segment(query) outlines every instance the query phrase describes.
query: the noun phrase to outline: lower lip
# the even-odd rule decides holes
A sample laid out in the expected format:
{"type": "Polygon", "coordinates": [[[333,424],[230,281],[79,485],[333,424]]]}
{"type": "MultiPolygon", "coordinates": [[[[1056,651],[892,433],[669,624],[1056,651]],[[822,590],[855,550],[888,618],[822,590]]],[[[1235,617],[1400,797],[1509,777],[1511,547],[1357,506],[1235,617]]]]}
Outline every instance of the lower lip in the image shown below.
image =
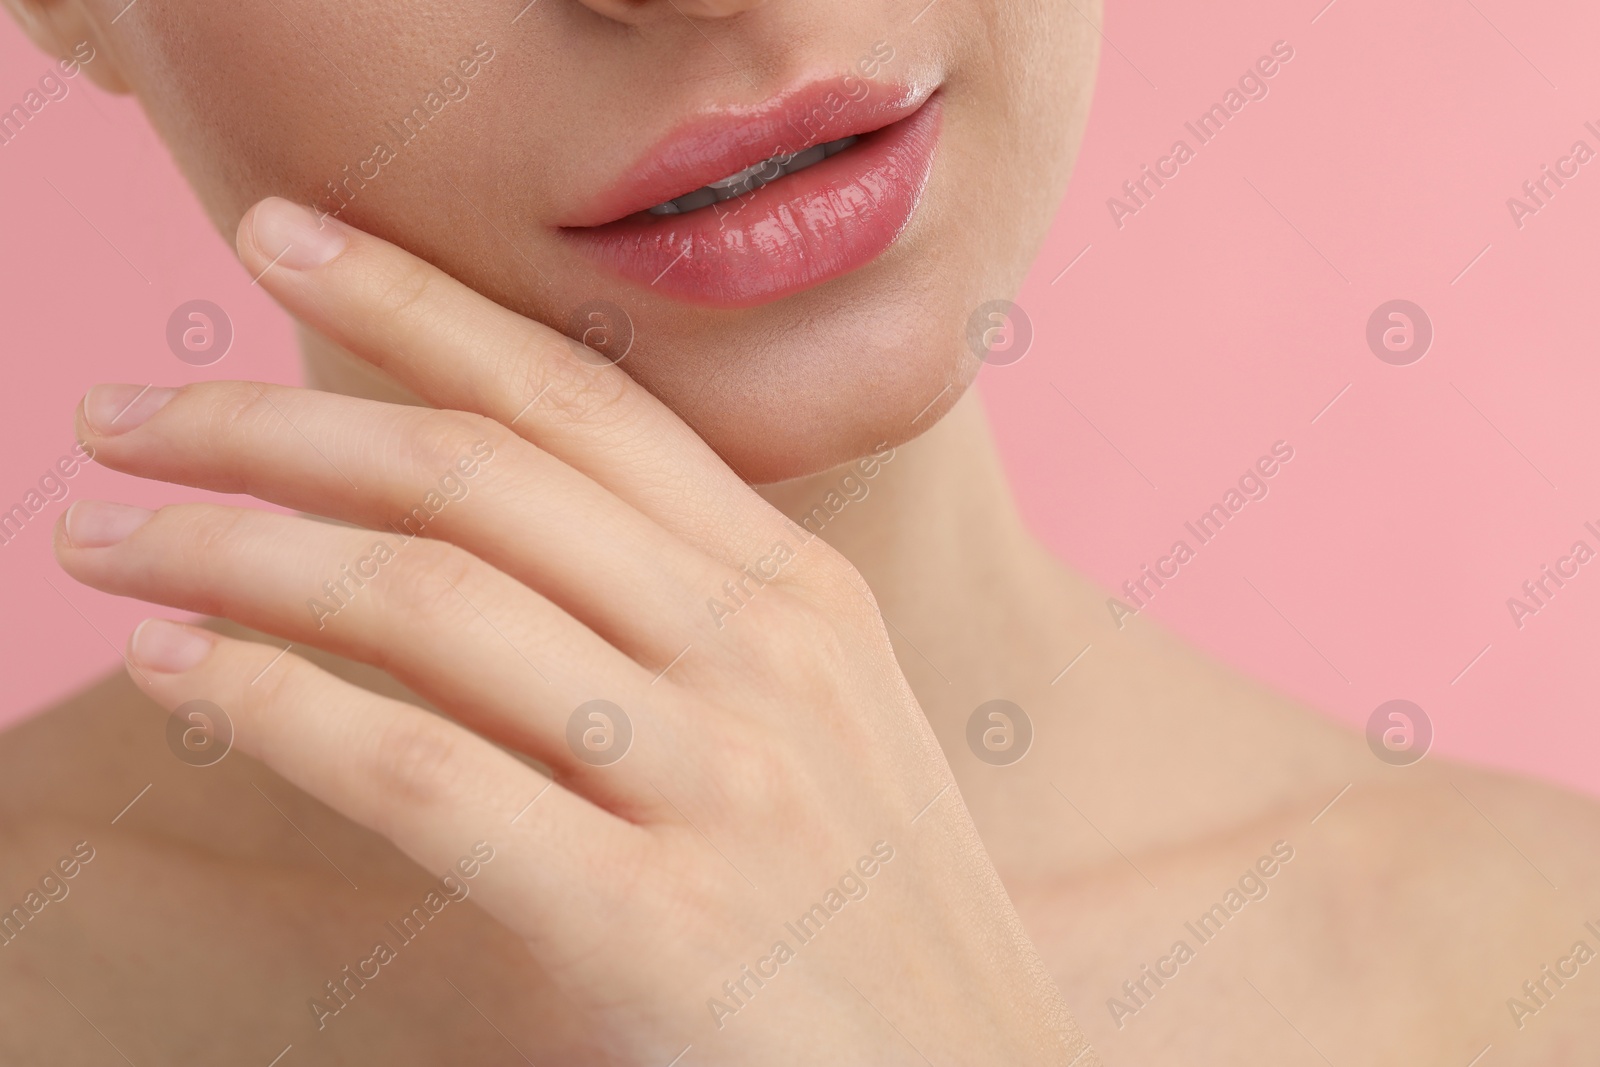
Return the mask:
{"type": "Polygon", "coordinates": [[[784,177],[749,194],[682,215],[663,216],[636,215],[598,227],[562,230],[563,234],[589,256],[623,278],[688,303],[723,308],[752,307],[805,290],[870,263],[892,245],[906,229],[927,184],[940,129],[941,103],[935,95],[910,117],[862,137],[855,145],[805,170],[784,177]]]}

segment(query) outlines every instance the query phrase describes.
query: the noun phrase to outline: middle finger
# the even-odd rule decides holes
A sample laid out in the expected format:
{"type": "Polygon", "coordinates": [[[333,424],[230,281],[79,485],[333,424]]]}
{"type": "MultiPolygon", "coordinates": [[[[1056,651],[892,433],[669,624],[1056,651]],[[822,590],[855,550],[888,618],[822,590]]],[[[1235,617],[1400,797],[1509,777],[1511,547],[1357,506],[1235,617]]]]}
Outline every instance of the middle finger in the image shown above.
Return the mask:
{"type": "Polygon", "coordinates": [[[465,413],[401,406],[308,390],[245,382],[216,382],[141,392],[136,386],[96,386],[79,413],[79,432],[100,463],[131,474],[225,492],[246,492],[266,501],[383,531],[449,541],[537,591],[646,667],[661,668],[712,621],[703,605],[731,573],[595,483],[489,419],[465,413]]]}

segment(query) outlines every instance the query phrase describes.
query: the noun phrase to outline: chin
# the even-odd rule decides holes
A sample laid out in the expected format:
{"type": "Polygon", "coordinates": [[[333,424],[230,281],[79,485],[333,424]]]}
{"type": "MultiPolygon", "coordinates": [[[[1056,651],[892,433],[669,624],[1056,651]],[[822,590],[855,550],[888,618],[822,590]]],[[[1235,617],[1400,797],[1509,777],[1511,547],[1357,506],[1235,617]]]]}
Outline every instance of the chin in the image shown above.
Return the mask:
{"type": "Polygon", "coordinates": [[[972,308],[995,295],[1008,295],[1014,272],[993,272],[973,263],[965,271],[926,253],[916,226],[904,242],[864,269],[765,307],[729,312],[658,306],[631,309],[637,330],[635,346],[621,366],[672,409],[749,484],[767,485],[825,472],[883,448],[899,446],[928,430],[961,398],[982,365],[967,344],[967,322],[972,308]],[[1000,274],[994,281],[963,284],[952,279],[982,279],[1000,274]]]}
{"type": "MultiPolygon", "coordinates": [[[[657,381],[643,359],[633,373],[689,424],[744,480],[752,484],[773,484],[823,472],[883,448],[902,445],[934,425],[965,391],[976,372],[977,361],[952,342],[950,333],[885,322],[880,314],[808,323],[803,329],[734,347],[725,338],[721,354],[710,348],[703,374],[683,375],[676,366],[666,381],[657,381]]],[[[960,323],[951,332],[959,339],[960,323]]]]}

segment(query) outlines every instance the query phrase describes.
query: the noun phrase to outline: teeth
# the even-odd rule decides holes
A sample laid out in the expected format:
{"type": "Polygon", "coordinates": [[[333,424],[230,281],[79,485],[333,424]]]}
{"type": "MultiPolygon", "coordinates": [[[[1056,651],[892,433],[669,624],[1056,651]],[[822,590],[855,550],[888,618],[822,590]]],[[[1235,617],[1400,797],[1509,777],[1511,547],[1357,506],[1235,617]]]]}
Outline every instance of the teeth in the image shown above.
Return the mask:
{"type": "Polygon", "coordinates": [[[849,136],[835,141],[816,145],[792,156],[776,156],[682,196],[648,209],[652,215],[672,215],[694,211],[712,204],[750,193],[783,176],[803,170],[853,145],[859,137],[849,136]]]}

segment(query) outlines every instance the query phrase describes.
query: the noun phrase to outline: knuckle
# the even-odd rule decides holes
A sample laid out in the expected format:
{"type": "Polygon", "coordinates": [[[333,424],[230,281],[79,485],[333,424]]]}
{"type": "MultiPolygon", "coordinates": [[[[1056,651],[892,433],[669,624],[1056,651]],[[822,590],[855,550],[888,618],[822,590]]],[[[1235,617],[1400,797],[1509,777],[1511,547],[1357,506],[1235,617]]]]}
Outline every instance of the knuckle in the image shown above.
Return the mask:
{"type": "Polygon", "coordinates": [[[279,428],[288,429],[288,423],[280,407],[276,406],[270,394],[279,387],[257,384],[246,380],[226,383],[218,383],[209,399],[209,436],[211,444],[223,446],[243,433],[254,431],[267,433],[279,428]]]}
{"type": "Polygon", "coordinates": [[[805,569],[796,573],[804,575],[807,585],[829,600],[834,609],[866,608],[875,614],[878,609],[876,599],[870,587],[851,561],[842,553],[820,537],[814,537],[807,543],[804,561],[805,569]]]}
{"type": "Polygon", "coordinates": [[[405,809],[433,806],[450,795],[460,772],[463,753],[460,735],[444,721],[425,711],[405,710],[372,728],[374,733],[369,750],[371,783],[379,800],[378,809],[393,812],[397,819],[405,819],[405,809]]]}
{"type": "Polygon", "coordinates": [[[591,426],[615,423],[627,417],[632,382],[625,373],[614,367],[582,368],[552,384],[541,403],[548,402],[561,418],[582,425],[591,426]]]}
{"type": "Polygon", "coordinates": [[[272,478],[264,473],[263,457],[291,439],[294,448],[303,448],[305,439],[296,425],[298,411],[303,411],[308,398],[304,389],[241,380],[224,382],[193,383],[182,388],[185,394],[195,397],[194,418],[195,453],[208,466],[209,488],[258,496],[271,495],[263,491],[272,478]]]}
{"type": "Polygon", "coordinates": [[[241,525],[251,513],[244,509],[202,504],[189,505],[169,505],[160,509],[156,516],[179,526],[184,544],[184,557],[191,560],[213,560],[230,556],[237,547],[237,537],[241,525]]]}
{"type": "Polygon", "coordinates": [[[497,448],[503,444],[506,436],[504,428],[489,418],[471,413],[451,410],[430,410],[419,415],[407,436],[407,445],[411,460],[423,478],[430,482],[456,469],[458,463],[474,454],[474,448],[486,441],[497,448]]]}
{"type": "Polygon", "coordinates": [[[402,617],[435,620],[451,618],[461,613],[467,602],[463,590],[478,566],[476,559],[464,550],[446,542],[418,538],[403,549],[385,587],[385,598],[402,617]]]}
{"type": "Polygon", "coordinates": [[[538,326],[532,325],[521,333],[517,344],[509,347],[495,360],[491,377],[498,394],[510,398],[517,408],[538,398],[541,405],[549,392],[559,387],[561,377],[559,360],[565,356],[555,348],[562,343],[561,339],[552,340],[542,334],[538,326]]]}
{"type": "Polygon", "coordinates": [[[258,724],[280,718],[276,710],[305,696],[309,673],[316,671],[308,661],[292,653],[285,654],[270,670],[263,671],[277,654],[265,645],[257,647],[247,647],[240,661],[249,663],[239,671],[241,676],[255,679],[241,687],[240,708],[247,723],[258,724]]]}
{"type": "Polygon", "coordinates": [[[375,312],[381,317],[404,325],[414,321],[421,312],[435,283],[436,275],[432,268],[418,261],[412,261],[396,268],[375,302],[375,312]]]}
{"type": "Polygon", "coordinates": [[[825,715],[845,703],[840,681],[851,671],[860,637],[848,631],[834,611],[815,604],[797,593],[781,588],[770,588],[750,602],[737,656],[762,692],[782,694],[814,714],[825,715]]]}
{"type": "Polygon", "coordinates": [[[825,611],[803,602],[788,613],[779,630],[777,659],[794,690],[804,693],[824,708],[834,706],[838,693],[838,679],[848,669],[853,657],[852,645],[835,620],[825,611]]]}
{"type": "Polygon", "coordinates": [[[769,735],[747,720],[728,720],[708,735],[706,756],[714,772],[705,777],[706,786],[715,793],[721,810],[737,810],[747,825],[795,825],[795,819],[803,814],[807,789],[795,761],[780,747],[778,738],[769,735]]]}

